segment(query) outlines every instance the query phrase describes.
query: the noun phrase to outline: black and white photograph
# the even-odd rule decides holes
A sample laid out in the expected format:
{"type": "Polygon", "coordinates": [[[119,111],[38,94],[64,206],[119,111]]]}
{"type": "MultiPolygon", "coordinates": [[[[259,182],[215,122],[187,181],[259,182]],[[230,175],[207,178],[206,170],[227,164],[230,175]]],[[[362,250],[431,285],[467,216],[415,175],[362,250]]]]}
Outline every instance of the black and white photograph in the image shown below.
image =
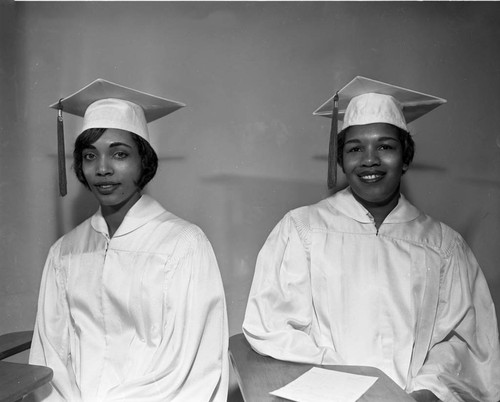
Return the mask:
{"type": "Polygon", "coordinates": [[[281,401],[400,402],[500,402],[500,1],[137,1],[2,0],[0,10],[0,402],[277,402],[281,401]]]}

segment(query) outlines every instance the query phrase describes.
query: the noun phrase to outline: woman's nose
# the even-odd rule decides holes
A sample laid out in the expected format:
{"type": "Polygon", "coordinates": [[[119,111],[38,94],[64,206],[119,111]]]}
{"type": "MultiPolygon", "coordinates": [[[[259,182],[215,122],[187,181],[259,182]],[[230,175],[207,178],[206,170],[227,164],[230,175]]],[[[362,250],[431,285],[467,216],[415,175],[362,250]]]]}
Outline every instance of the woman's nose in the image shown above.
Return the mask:
{"type": "Polygon", "coordinates": [[[103,157],[104,158],[100,158],[97,165],[97,169],[96,174],[99,175],[103,175],[101,176],[112,174],[112,168],[107,158],[103,157]]]}
{"type": "Polygon", "coordinates": [[[380,165],[380,159],[377,150],[368,148],[364,153],[363,164],[365,166],[376,166],[380,165]]]}

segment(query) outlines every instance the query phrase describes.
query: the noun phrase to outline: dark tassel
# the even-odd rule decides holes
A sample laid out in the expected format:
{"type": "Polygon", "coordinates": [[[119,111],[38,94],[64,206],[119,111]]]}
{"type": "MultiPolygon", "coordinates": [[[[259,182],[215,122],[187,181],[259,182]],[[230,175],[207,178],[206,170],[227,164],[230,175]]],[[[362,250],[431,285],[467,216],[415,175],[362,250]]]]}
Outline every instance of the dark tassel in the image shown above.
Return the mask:
{"type": "Polygon", "coordinates": [[[64,133],[62,112],[63,110],[61,101],[60,99],[58,109],[57,127],[58,145],[58,165],[59,187],[59,191],[62,198],[67,194],[67,184],[66,173],[65,156],[64,133]]]}
{"type": "Polygon", "coordinates": [[[333,99],[333,103],[332,118],[330,134],[329,148],[328,159],[328,188],[332,189],[336,186],[337,172],[337,142],[338,120],[338,101],[339,97],[337,92],[333,99]]]}

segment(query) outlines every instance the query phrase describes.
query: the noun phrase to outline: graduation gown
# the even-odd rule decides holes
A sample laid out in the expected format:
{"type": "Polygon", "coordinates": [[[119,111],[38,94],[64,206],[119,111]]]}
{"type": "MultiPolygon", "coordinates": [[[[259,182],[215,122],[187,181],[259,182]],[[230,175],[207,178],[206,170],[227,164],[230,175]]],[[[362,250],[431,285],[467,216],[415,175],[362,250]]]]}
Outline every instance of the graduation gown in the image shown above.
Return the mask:
{"type": "Polygon", "coordinates": [[[300,208],[288,213],[272,231],[259,254],[242,330],[252,347],[259,353],[283,360],[317,364],[340,364],[373,366],[382,370],[408,392],[427,388],[443,401],[498,401],[500,397],[500,348],[495,310],[487,284],[479,266],[470,249],[460,235],[447,226],[422,213],[401,195],[398,204],[377,230],[372,217],[364,207],[353,198],[352,191],[348,188],[314,205],[300,208]]]}
{"type": "Polygon", "coordinates": [[[144,195],[129,211],[113,237],[109,237],[107,227],[100,211],[57,241],[51,248],[43,271],[34,336],[30,354],[30,363],[49,366],[54,372],[53,381],[39,392],[39,397],[49,401],[188,401],[226,401],[228,378],[228,360],[227,356],[228,334],[226,308],[222,283],[215,256],[208,240],[198,227],[171,214],[149,196],[144,195]]]}

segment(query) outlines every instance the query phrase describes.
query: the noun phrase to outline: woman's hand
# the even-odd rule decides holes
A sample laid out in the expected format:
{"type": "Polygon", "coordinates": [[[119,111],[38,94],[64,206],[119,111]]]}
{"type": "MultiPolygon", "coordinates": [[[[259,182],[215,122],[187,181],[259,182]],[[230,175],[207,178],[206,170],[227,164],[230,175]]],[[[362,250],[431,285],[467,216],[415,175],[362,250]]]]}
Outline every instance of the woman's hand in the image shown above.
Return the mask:
{"type": "Polygon", "coordinates": [[[431,391],[427,390],[419,390],[411,393],[410,392],[410,396],[414,399],[419,402],[438,402],[440,401],[431,391]]]}

